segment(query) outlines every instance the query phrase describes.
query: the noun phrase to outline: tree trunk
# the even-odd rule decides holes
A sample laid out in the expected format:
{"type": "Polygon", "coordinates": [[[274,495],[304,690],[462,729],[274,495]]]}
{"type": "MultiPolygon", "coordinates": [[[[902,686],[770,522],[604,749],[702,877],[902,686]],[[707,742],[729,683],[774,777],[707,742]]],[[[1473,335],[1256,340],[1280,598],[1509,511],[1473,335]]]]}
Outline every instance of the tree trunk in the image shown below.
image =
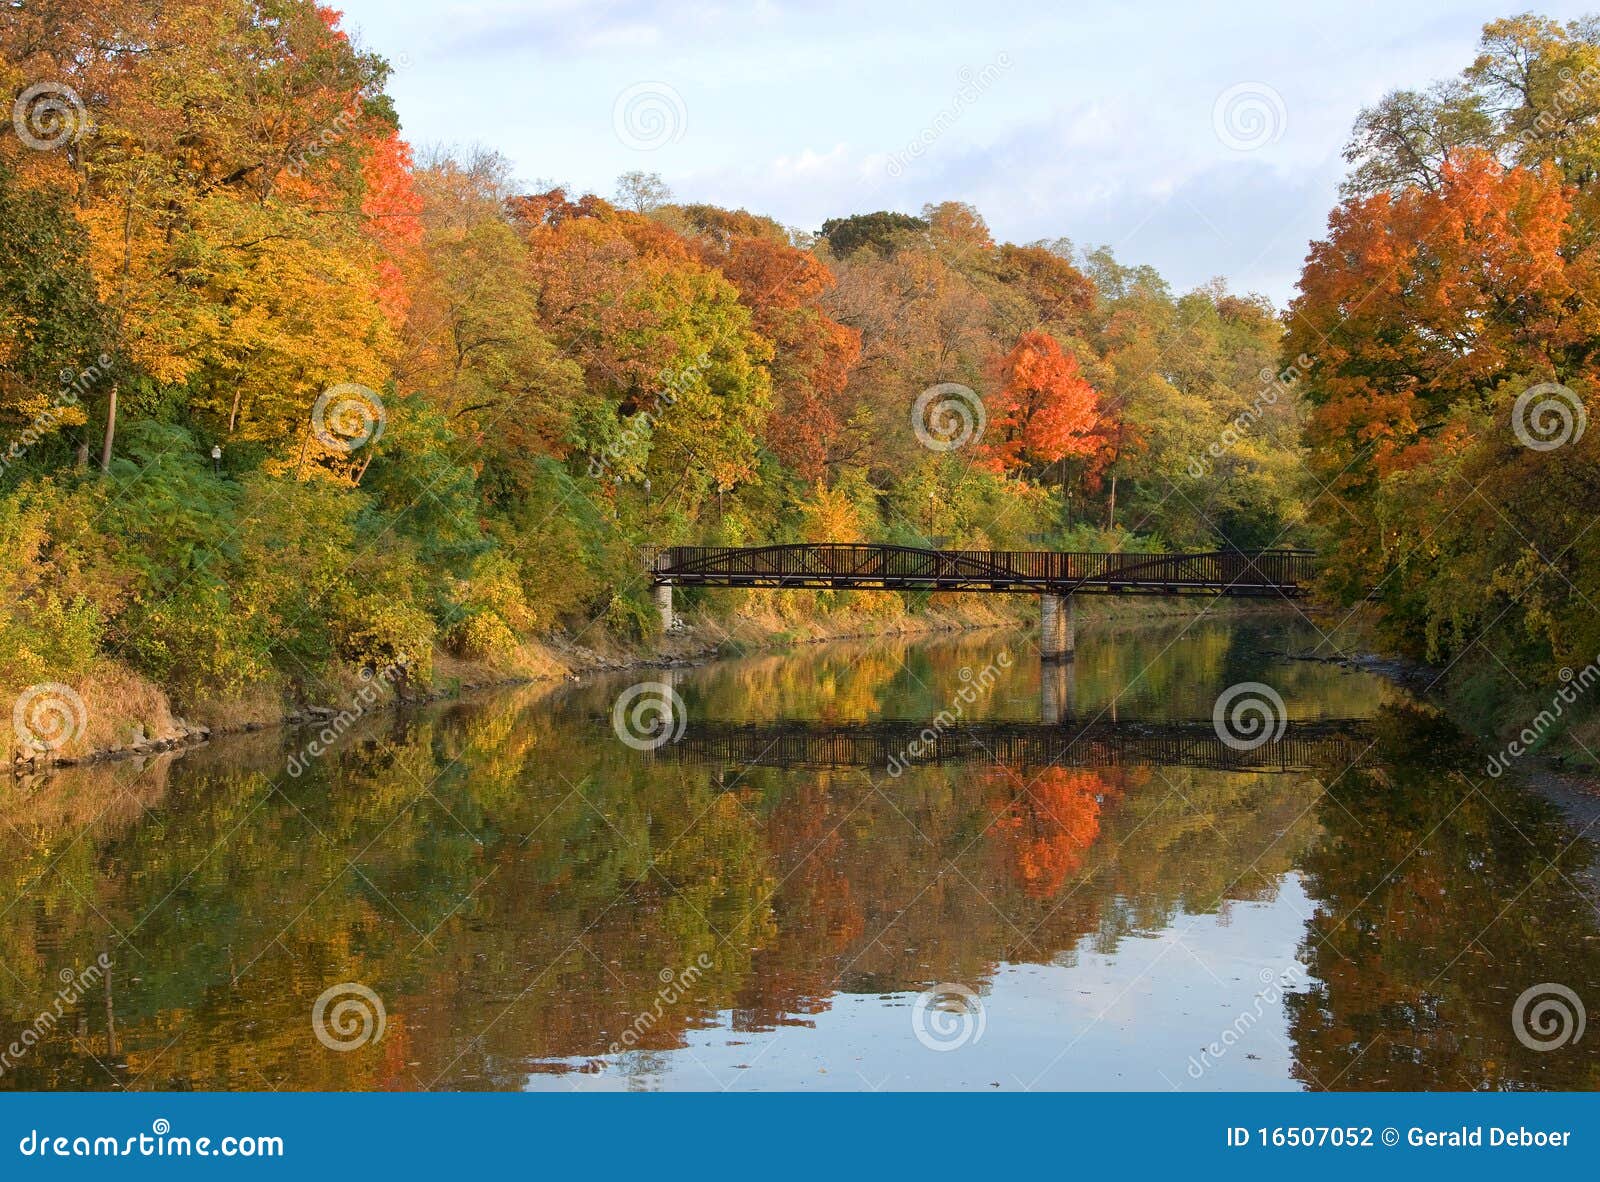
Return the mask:
{"type": "Polygon", "coordinates": [[[117,414],[118,392],[117,387],[114,383],[109,390],[106,424],[100,465],[102,473],[108,473],[113,451],[117,414]]]}
{"type": "Polygon", "coordinates": [[[1110,490],[1108,504],[1107,530],[1115,529],[1116,497],[1117,478],[1114,473],[1110,479],[1110,490]]]}

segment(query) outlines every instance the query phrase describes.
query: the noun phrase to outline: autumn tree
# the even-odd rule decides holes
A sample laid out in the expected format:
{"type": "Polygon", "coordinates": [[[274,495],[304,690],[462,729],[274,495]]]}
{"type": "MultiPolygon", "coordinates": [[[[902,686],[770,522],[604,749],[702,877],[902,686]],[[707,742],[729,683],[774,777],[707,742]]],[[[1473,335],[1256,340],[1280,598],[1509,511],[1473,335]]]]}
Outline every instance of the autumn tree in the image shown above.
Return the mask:
{"type": "Polygon", "coordinates": [[[409,303],[397,380],[438,407],[480,458],[485,494],[498,502],[515,491],[528,492],[533,476],[530,467],[540,456],[565,457],[590,407],[579,366],[560,352],[541,324],[536,290],[529,280],[528,246],[506,215],[503,203],[510,194],[507,165],[500,158],[480,153],[461,159],[437,153],[416,174],[423,234],[409,265],[409,303]]]}
{"type": "Polygon", "coordinates": [[[753,328],[774,345],[770,369],[774,401],[765,436],[777,456],[804,480],[817,480],[846,458],[849,401],[844,397],[851,369],[860,355],[860,333],[837,322],[824,310],[823,299],[835,282],[833,274],[816,256],[792,244],[781,227],[772,221],[701,205],[683,207],[682,214],[700,244],[702,258],[736,286],[741,302],[751,310],[753,328]]]}
{"type": "Polygon", "coordinates": [[[1354,166],[1343,187],[1347,197],[1401,191],[1411,185],[1435,192],[1441,187],[1441,168],[1448,157],[1474,150],[1486,151],[1507,164],[1555,164],[1571,183],[1586,189],[1600,173],[1600,19],[1587,17],[1564,23],[1526,13],[1485,24],[1477,58],[1457,78],[1435,82],[1424,90],[1398,89],[1360,113],[1344,156],[1354,166]]]}
{"type": "Polygon", "coordinates": [[[1002,361],[997,389],[990,399],[990,422],[984,445],[989,462],[1002,471],[1045,466],[1071,455],[1088,454],[1096,421],[1096,393],[1082,375],[1075,357],[1064,352],[1054,338],[1041,331],[1024,334],[1002,361]]]}
{"type": "MultiPolygon", "coordinates": [[[[1516,449],[1516,398],[1543,380],[1570,386],[1568,415],[1594,381],[1599,277],[1592,252],[1574,247],[1576,190],[1553,167],[1507,168],[1481,152],[1446,161],[1437,193],[1421,188],[1349,201],[1333,213],[1328,239],[1312,246],[1284,352],[1315,358],[1306,390],[1314,408],[1308,429],[1313,467],[1328,493],[1314,507],[1337,544],[1329,581],[1346,596],[1381,595],[1398,634],[1422,639],[1437,656],[1473,636],[1473,621],[1495,616],[1489,602],[1515,591],[1514,606],[1551,570],[1534,555],[1566,553],[1573,539],[1560,537],[1548,550],[1518,542],[1551,514],[1492,513],[1485,534],[1444,546],[1483,507],[1521,494],[1515,475],[1549,471],[1516,449]],[[1513,469],[1490,481],[1479,455],[1518,456],[1513,469]],[[1464,558],[1461,545],[1490,564],[1464,558]]],[[[1573,474],[1587,470],[1589,449],[1580,437],[1560,467],[1573,474]]],[[[1544,634],[1571,606],[1546,605],[1544,634]]]]}
{"type": "Polygon", "coordinates": [[[864,248],[871,248],[880,255],[888,256],[929,228],[926,222],[913,216],[891,211],[828,219],[822,224],[820,235],[828,244],[835,257],[845,258],[864,248]]]}
{"type": "Polygon", "coordinates": [[[25,190],[6,167],[0,164],[0,414],[9,438],[19,442],[19,455],[3,455],[7,469],[26,459],[18,437],[29,430],[35,446],[67,428],[86,446],[83,430],[88,404],[102,395],[97,389],[79,389],[78,376],[93,365],[94,385],[114,378],[115,360],[104,366],[100,359],[113,342],[87,263],[87,239],[58,192],[46,187],[25,190]]]}
{"type": "Polygon", "coordinates": [[[542,321],[556,342],[582,365],[586,388],[610,409],[579,427],[576,443],[595,457],[606,456],[606,469],[616,477],[649,477],[676,510],[692,515],[708,493],[730,489],[753,475],[758,441],[771,401],[771,343],[758,332],[736,286],[700,260],[693,244],[665,225],[591,197],[572,202],[559,189],[511,203],[529,246],[529,269],[542,321]]]}

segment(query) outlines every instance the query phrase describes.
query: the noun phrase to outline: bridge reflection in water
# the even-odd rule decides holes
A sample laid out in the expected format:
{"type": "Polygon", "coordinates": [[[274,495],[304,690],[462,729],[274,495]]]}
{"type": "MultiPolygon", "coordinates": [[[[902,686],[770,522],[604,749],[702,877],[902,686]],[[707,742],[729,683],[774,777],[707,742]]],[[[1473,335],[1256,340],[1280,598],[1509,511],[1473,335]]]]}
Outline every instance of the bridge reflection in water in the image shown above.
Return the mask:
{"type": "Polygon", "coordinates": [[[1243,772],[1307,772],[1356,764],[1371,745],[1368,722],[1355,719],[1283,721],[1254,744],[1220,734],[1211,720],[1157,721],[1101,718],[1091,722],[1045,723],[986,721],[939,727],[928,721],[829,722],[788,720],[779,722],[689,721],[678,738],[656,750],[654,755],[689,763],[723,763],[784,768],[877,768],[888,771],[918,766],[980,760],[996,762],[1021,772],[1053,766],[1093,768],[1141,764],[1243,772]]]}

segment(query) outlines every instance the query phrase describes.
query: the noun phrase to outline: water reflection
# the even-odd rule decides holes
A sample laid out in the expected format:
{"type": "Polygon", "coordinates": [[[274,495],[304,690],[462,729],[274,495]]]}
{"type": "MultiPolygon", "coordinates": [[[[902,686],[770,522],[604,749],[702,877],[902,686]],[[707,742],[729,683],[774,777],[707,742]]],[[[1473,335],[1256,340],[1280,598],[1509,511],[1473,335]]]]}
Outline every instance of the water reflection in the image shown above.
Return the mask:
{"type": "Polygon", "coordinates": [[[1215,624],[1097,634],[1085,627],[1070,686],[1050,685],[1020,639],[999,632],[922,645],[879,643],[730,661],[674,678],[689,720],[759,736],[783,729],[881,735],[934,720],[1000,651],[1017,656],[961,713],[969,746],[1008,730],[1036,736],[1053,697],[1079,725],[1129,734],[1208,719],[1219,690],[1246,679],[1272,684],[1305,734],[1331,727],[1360,747],[1303,756],[1286,771],[1238,770],[1144,748],[1118,760],[1054,760],[968,751],[960,759],[911,761],[894,777],[874,761],[684,759],[619,743],[604,720],[628,676],[557,693],[530,688],[365,722],[298,779],[284,773],[294,736],[254,735],[178,756],[78,770],[25,784],[0,804],[0,1011],[21,1053],[0,1056],[0,1086],[17,1088],[1038,1087],[1595,1087],[1600,1042],[1535,1053],[1515,1037],[1510,1007],[1527,985],[1552,980],[1600,1000],[1600,925],[1586,875],[1592,852],[1554,808],[1513,783],[1478,781],[1449,728],[1365,674],[1262,655],[1310,647],[1295,625],[1215,624]],[[325,989],[348,981],[369,986],[387,1010],[383,1039],[341,1054],[313,1037],[311,1010],[325,989]],[[917,992],[946,982],[973,989],[984,1012],[983,1035],[945,1054],[917,1040],[911,1019],[917,992]],[[64,980],[105,955],[112,968],[54,1015],[64,980]],[[1195,1077],[1192,1059],[1249,1011],[1258,1017],[1195,1077]],[[1262,1006],[1263,975],[1290,972],[1294,984],[1262,1006]]]}

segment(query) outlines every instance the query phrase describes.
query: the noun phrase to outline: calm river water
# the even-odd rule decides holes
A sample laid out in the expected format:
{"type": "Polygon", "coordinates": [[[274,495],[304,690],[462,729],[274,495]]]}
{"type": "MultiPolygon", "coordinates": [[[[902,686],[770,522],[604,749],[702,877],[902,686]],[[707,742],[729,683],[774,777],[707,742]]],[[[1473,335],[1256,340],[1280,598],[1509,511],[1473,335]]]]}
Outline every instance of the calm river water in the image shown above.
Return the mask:
{"type": "Polygon", "coordinates": [[[1075,667],[1044,678],[1027,636],[997,631],[923,643],[866,642],[512,691],[362,721],[321,757],[304,755],[308,733],[261,733],[151,760],[72,770],[8,790],[0,804],[0,1089],[1448,1089],[1600,1088],[1600,1031],[1572,1040],[1539,1005],[1553,984],[1600,1006],[1600,929],[1593,850],[1566,813],[1509,777],[1494,781],[1452,727],[1376,676],[1285,656],[1313,648],[1316,632],[1292,618],[1150,626],[1081,625],[1075,667]],[[1265,745],[1219,743],[1212,716],[1219,694],[1247,682],[1272,690],[1288,721],[1265,745]],[[682,703],[665,732],[613,727],[613,704],[639,681],[666,682],[682,703]]]}

